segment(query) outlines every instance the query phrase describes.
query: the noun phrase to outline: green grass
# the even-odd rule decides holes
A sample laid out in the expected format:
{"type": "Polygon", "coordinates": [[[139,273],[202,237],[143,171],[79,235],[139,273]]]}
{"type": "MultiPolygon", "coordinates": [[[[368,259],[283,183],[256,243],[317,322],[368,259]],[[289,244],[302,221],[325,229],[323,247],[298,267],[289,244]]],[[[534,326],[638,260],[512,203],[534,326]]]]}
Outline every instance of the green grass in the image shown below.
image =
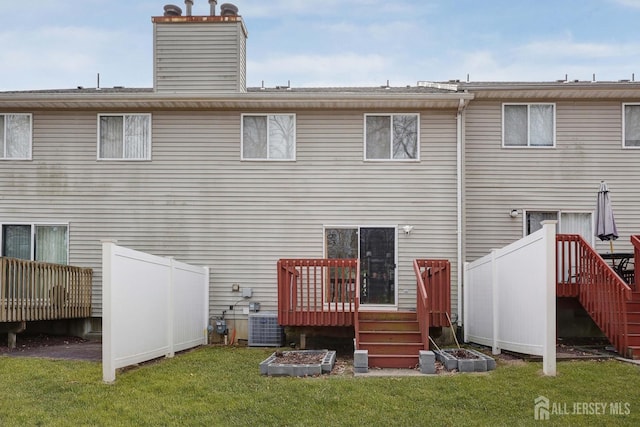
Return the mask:
{"type": "Polygon", "coordinates": [[[623,416],[605,415],[552,415],[550,425],[640,425],[640,367],[615,361],[587,361],[558,363],[558,377],[542,377],[540,363],[499,364],[496,370],[486,374],[467,374],[394,378],[354,377],[350,375],[313,378],[279,378],[260,376],[258,366],[273,350],[264,349],[207,347],[119,373],[115,384],[103,384],[100,363],[0,357],[0,426],[27,425],[154,425],[219,425],[223,426],[272,425],[282,426],[387,425],[417,426],[422,425],[538,425],[533,416],[534,399],[542,395],[557,403],[565,403],[570,412],[574,402],[630,402],[630,415],[623,416]]]}

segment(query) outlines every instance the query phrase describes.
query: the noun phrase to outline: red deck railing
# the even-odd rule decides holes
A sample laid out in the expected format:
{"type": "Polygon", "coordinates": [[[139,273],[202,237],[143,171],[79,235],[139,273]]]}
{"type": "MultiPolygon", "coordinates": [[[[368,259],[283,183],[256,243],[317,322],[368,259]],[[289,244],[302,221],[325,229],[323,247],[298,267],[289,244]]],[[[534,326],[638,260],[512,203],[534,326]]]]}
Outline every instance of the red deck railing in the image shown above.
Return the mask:
{"type": "MultiPolygon", "coordinates": [[[[636,261],[640,261],[640,235],[632,235],[631,238],[632,245],[634,246],[634,269],[637,264],[636,261]]],[[[640,291],[640,274],[634,274],[634,281],[633,285],[636,292],[640,291]]]]}
{"type": "Polygon", "coordinates": [[[423,344],[427,350],[429,347],[429,327],[440,327],[449,326],[450,306],[450,263],[446,260],[434,260],[416,259],[413,264],[416,277],[417,287],[417,302],[416,309],[423,344]]]}
{"type": "MultiPolygon", "coordinates": [[[[558,234],[556,238],[557,246],[557,297],[577,297],[582,305],[598,326],[605,334],[620,354],[625,354],[627,343],[628,334],[626,302],[631,299],[631,289],[618,275],[595,251],[580,235],[570,235],[558,234]]],[[[636,257],[639,249],[636,245],[636,257]]]]}
{"type": "Polygon", "coordinates": [[[357,311],[359,300],[360,276],[359,263],[357,259],[282,259],[277,262],[278,276],[278,323],[283,326],[355,326],[354,315],[357,311]]]}
{"type": "Polygon", "coordinates": [[[91,269],[4,257],[0,257],[0,322],[16,322],[88,317],[91,315],[92,274],[91,269]]]}

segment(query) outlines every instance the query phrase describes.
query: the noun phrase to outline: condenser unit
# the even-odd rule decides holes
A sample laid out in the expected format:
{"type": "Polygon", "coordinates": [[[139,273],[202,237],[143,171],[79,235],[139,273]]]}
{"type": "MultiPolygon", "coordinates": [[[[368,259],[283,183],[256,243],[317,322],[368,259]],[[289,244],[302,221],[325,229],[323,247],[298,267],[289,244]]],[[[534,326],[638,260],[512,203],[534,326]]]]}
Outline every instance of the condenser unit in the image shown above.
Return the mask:
{"type": "Polygon", "coordinates": [[[282,346],[284,339],[284,332],[282,327],[278,323],[277,313],[254,313],[249,315],[248,320],[248,345],[251,346],[277,347],[282,346]]]}

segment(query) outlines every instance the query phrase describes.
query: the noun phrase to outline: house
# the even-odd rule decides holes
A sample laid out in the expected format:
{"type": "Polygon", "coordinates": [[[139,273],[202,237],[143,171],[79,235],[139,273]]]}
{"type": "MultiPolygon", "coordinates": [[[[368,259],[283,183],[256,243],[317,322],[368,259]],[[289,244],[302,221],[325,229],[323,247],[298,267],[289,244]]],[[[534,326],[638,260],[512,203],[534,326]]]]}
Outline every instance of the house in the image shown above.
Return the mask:
{"type": "MultiPolygon", "coordinates": [[[[236,8],[229,4],[207,16],[191,16],[189,0],[185,16],[177,6],[165,6],[165,15],[152,17],[154,45],[153,88],[91,88],[0,93],[0,123],[2,139],[0,219],[3,256],[54,262],[93,269],[91,322],[83,327],[99,331],[101,312],[101,239],[114,239],[123,246],[211,267],[209,304],[211,319],[225,315],[241,338],[246,338],[249,303],[260,303],[260,312],[278,312],[278,259],[360,259],[359,300],[361,311],[419,311],[417,283],[446,268],[453,324],[459,321],[463,263],[532,232],[542,218],[558,217],[560,232],[580,233],[591,240],[595,196],[600,180],[606,179],[612,188],[621,238],[615,246],[630,251],[629,236],[635,232],[640,205],[635,190],[639,172],[640,85],[634,82],[474,83],[420,83],[410,87],[340,88],[246,87],[246,26],[236,8]],[[448,260],[446,264],[413,263],[417,260],[448,260]]],[[[341,294],[354,291],[354,283],[341,277],[339,302],[354,302],[341,294]]],[[[323,270],[344,273],[339,267],[325,265],[323,270]]],[[[446,326],[448,320],[441,318],[430,325],[446,326]]],[[[338,292],[335,286],[319,293],[338,292]]]]}

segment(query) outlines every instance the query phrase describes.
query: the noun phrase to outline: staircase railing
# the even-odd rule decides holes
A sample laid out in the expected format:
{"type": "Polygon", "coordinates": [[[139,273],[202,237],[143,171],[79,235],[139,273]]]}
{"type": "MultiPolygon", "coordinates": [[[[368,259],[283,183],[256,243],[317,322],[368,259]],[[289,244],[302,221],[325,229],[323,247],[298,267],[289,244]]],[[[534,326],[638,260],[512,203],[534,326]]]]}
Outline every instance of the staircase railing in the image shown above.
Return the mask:
{"type": "Polygon", "coordinates": [[[595,251],[580,235],[572,235],[558,234],[556,238],[557,246],[557,296],[577,297],[582,305],[598,326],[605,334],[620,354],[624,355],[627,347],[628,337],[627,315],[626,302],[631,299],[631,289],[618,275],[595,251]]]}
{"type": "Polygon", "coordinates": [[[277,262],[278,278],[278,321],[281,326],[352,326],[359,302],[359,292],[360,282],[359,263],[357,259],[282,259],[277,262]]]}
{"type": "MultiPolygon", "coordinates": [[[[631,241],[634,248],[634,270],[636,265],[638,265],[638,261],[640,261],[640,235],[631,235],[631,241]]],[[[634,289],[636,292],[640,291],[640,276],[634,272],[634,289]]]]}
{"type": "Polygon", "coordinates": [[[433,260],[417,259],[413,262],[417,285],[416,296],[416,309],[421,335],[422,342],[427,350],[429,347],[429,327],[448,326],[448,316],[450,316],[450,263],[446,260],[433,260]]]}

